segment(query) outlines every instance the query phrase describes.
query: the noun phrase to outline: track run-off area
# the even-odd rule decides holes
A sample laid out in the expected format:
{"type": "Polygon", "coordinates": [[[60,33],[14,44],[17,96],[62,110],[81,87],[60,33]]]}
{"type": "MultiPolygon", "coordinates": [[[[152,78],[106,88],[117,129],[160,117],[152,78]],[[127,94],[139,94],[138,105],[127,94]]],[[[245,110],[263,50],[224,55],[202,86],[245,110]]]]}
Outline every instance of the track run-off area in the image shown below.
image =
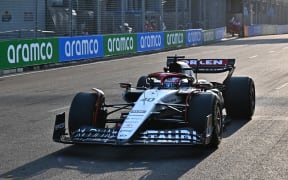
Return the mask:
{"type": "MultiPolygon", "coordinates": [[[[288,34],[234,39],[209,45],[156,53],[116,59],[59,68],[9,75],[0,77],[0,154],[0,179],[113,179],[226,179],[251,179],[283,180],[288,178],[288,34]],[[52,137],[55,115],[62,112],[68,112],[72,99],[77,92],[83,91],[87,92],[92,88],[97,88],[104,91],[107,103],[123,103],[121,96],[122,90],[119,86],[119,82],[132,82],[135,86],[139,77],[154,72],[162,71],[166,63],[166,56],[170,56],[175,54],[193,58],[236,58],[235,76],[249,76],[254,79],[256,91],[256,111],[251,120],[245,119],[232,119],[231,123],[226,127],[222,141],[218,149],[209,149],[197,147],[184,147],[136,146],[126,147],[85,145],[85,146],[59,144],[52,141],[52,137]]],[[[206,75],[201,74],[201,78],[221,81],[227,75],[226,74],[206,75]]]]}

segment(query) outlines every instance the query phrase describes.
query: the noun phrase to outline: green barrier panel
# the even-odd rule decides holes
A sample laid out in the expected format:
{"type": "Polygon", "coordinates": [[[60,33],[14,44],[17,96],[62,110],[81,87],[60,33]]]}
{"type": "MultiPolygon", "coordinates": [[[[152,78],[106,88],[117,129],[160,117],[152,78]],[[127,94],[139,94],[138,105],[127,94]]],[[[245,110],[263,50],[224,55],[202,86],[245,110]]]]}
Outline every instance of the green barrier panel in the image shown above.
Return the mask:
{"type": "Polygon", "coordinates": [[[113,35],[105,35],[103,36],[104,50],[104,56],[120,55],[123,54],[136,53],[137,51],[137,38],[136,34],[115,34],[113,35]]]}
{"type": "Polygon", "coordinates": [[[178,31],[165,31],[164,34],[164,48],[181,47],[186,45],[186,31],[181,31],[182,30],[178,31]]]}
{"type": "Polygon", "coordinates": [[[215,31],[214,29],[212,30],[203,30],[203,43],[206,44],[214,43],[216,41],[215,36],[215,31]]]}
{"type": "Polygon", "coordinates": [[[36,39],[24,40],[6,41],[0,42],[0,69],[5,69],[23,67],[28,66],[45,64],[52,63],[57,63],[59,58],[58,43],[58,39],[54,38],[52,39],[36,39]]]}

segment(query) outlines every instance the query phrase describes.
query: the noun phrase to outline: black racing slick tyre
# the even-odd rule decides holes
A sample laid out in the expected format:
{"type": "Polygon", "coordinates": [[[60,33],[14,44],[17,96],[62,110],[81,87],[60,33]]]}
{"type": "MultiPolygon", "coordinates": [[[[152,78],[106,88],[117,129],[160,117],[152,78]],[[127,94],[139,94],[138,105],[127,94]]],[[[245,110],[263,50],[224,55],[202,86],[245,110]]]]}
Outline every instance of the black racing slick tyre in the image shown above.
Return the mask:
{"type": "Polygon", "coordinates": [[[200,93],[192,96],[190,100],[189,107],[188,119],[190,126],[191,127],[199,133],[202,133],[206,138],[206,136],[208,132],[211,136],[210,141],[208,144],[208,146],[217,148],[221,141],[222,137],[223,128],[222,119],[222,111],[221,109],[219,100],[215,94],[209,93],[200,93]],[[212,122],[209,124],[207,120],[207,116],[208,116],[211,115],[212,117],[212,122]]]}
{"type": "Polygon", "coordinates": [[[95,93],[91,93],[81,92],[76,94],[72,101],[69,112],[68,126],[70,135],[72,135],[74,131],[84,126],[88,126],[92,127],[103,128],[105,127],[105,120],[104,111],[101,110],[101,105],[102,107],[104,101],[104,97],[95,93]]]}
{"type": "Polygon", "coordinates": [[[225,88],[224,95],[223,93],[224,98],[224,102],[227,115],[228,116],[232,118],[245,118],[249,119],[253,116],[255,109],[255,88],[254,81],[249,77],[231,77],[224,82],[225,88]]]}
{"type": "Polygon", "coordinates": [[[140,88],[148,88],[149,86],[148,82],[147,81],[147,76],[141,76],[138,80],[137,82],[137,86],[135,87],[140,88]]]}

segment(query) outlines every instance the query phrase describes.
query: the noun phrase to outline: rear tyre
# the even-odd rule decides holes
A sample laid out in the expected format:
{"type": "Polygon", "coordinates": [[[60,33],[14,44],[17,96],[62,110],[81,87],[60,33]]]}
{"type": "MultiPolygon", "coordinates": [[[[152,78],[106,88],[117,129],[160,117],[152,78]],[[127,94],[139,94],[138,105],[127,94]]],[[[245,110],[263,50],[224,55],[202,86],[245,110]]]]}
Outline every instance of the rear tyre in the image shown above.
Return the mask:
{"type": "Polygon", "coordinates": [[[147,81],[147,76],[141,76],[138,80],[137,82],[137,86],[135,87],[140,88],[148,88],[149,86],[148,82],[147,81]]]}
{"type": "Polygon", "coordinates": [[[104,97],[95,93],[89,93],[81,92],[76,94],[72,101],[69,112],[69,116],[68,125],[70,135],[72,135],[74,131],[84,126],[91,126],[99,128],[104,128],[105,126],[105,120],[104,111],[102,110],[102,106],[104,102],[104,97]]]}
{"type": "Polygon", "coordinates": [[[254,81],[249,77],[231,77],[224,82],[225,86],[224,96],[224,100],[227,116],[231,117],[232,118],[245,118],[250,119],[254,113],[255,109],[255,88],[254,81]]]}
{"type": "Polygon", "coordinates": [[[208,142],[208,146],[217,148],[221,141],[222,137],[223,128],[222,121],[222,112],[221,110],[219,101],[216,95],[209,93],[201,93],[199,94],[191,97],[191,99],[189,105],[189,111],[188,118],[190,126],[194,129],[199,133],[203,133],[204,137],[208,134],[212,135],[211,136],[210,142],[208,142]],[[211,124],[207,124],[207,117],[208,115],[212,115],[212,122],[211,124]]]}

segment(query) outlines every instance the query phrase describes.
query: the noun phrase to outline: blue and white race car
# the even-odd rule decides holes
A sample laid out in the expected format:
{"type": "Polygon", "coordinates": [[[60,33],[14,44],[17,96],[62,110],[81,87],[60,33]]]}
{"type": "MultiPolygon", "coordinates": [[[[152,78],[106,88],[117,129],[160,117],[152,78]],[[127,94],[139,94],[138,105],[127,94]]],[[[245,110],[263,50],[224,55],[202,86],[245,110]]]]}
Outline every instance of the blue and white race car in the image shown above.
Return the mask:
{"type": "Polygon", "coordinates": [[[80,92],[76,94],[71,104],[68,119],[68,130],[65,126],[65,113],[57,114],[54,129],[53,138],[54,142],[77,144],[85,143],[92,144],[129,145],[203,145],[211,147],[217,147],[221,141],[224,124],[226,123],[228,118],[243,118],[250,119],[254,113],[255,107],[255,90],[254,81],[249,77],[233,77],[232,75],[235,68],[235,59],[190,59],[183,56],[169,56],[167,59],[167,65],[162,72],[153,73],[140,77],[135,88],[129,83],[120,83],[120,87],[124,89],[122,95],[126,103],[120,104],[106,104],[104,92],[94,87],[91,92],[80,92]],[[197,73],[221,73],[228,72],[226,77],[223,82],[211,82],[207,80],[197,78],[197,73]],[[110,118],[113,113],[118,113],[118,118],[110,118]]]}

